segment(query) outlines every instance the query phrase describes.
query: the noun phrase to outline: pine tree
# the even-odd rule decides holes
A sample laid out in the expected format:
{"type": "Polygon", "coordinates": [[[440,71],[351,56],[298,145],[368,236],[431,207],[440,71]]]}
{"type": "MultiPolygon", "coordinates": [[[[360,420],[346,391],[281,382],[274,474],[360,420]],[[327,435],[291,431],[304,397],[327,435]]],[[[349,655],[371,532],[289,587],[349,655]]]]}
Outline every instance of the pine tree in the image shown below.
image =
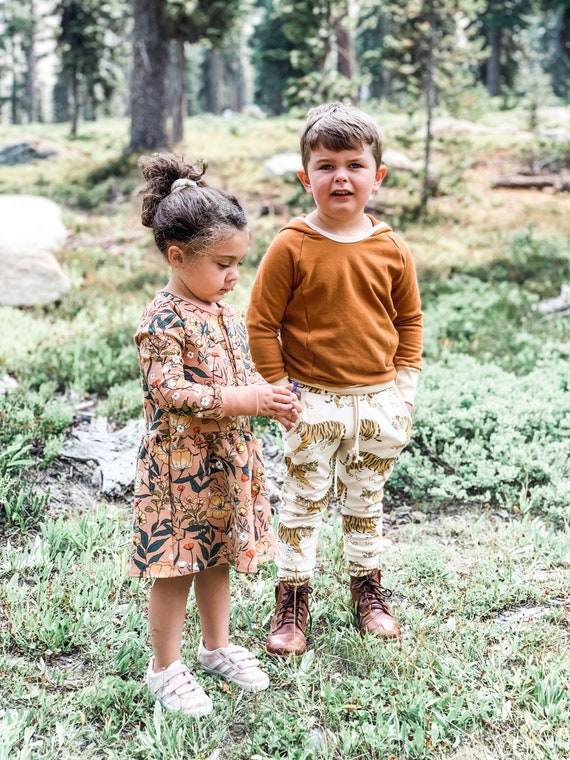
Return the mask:
{"type": "Polygon", "coordinates": [[[57,7],[60,17],[60,26],[57,42],[62,74],[65,81],[69,83],[72,107],[71,112],[71,135],[76,137],[81,108],[94,116],[99,99],[108,101],[116,84],[114,76],[116,55],[119,48],[117,35],[124,21],[123,6],[119,3],[112,0],[59,0],[57,7]]]}

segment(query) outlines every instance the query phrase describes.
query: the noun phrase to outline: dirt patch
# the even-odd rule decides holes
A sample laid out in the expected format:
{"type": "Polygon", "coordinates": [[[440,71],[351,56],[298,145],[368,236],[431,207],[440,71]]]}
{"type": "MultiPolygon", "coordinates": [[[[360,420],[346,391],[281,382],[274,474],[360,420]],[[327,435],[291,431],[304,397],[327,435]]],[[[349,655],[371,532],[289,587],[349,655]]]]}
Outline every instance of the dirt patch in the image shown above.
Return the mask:
{"type": "Polygon", "coordinates": [[[47,518],[53,518],[88,512],[101,504],[102,497],[94,480],[97,464],[96,462],[73,462],[62,459],[57,459],[45,470],[38,471],[36,475],[36,481],[38,489],[42,494],[49,494],[47,513],[47,518]]]}

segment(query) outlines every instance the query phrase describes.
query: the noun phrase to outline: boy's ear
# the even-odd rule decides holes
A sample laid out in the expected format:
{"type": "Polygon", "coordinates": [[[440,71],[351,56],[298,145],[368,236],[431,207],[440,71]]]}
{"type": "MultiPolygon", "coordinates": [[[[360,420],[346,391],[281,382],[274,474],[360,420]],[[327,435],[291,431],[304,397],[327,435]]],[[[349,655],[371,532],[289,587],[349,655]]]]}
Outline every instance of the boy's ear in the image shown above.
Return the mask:
{"type": "Polygon", "coordinates": [[[304,170],[297,171],[297,175],[304,188],[307,193],[312,193],[309,177],[304,170]]]}
{"type": "Polygon", "coordinates": [[[184,253],[180,247],[176,245],[171,245],[167,251],[167,257],[169,262],[172,267],[177,268],[181,267],[184,263],[185,259],[184,253]]]}
{"type": "Polygon", "coordinates": [[[375,181],[374,185],[373,190],[374,191],[378,190],[387,173],[387,167],[384,165],[380,165],[377,169],[375,176],[375,181]]]}

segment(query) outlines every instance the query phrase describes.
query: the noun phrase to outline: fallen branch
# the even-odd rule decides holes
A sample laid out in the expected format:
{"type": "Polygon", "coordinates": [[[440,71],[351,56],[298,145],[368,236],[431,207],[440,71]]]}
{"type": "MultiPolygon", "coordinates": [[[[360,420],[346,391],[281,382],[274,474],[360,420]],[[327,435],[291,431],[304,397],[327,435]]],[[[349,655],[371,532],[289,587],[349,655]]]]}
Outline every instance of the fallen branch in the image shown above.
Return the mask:
{"type": "Polygon", "coordinates": [[[494,180],[492,183],[492,188],[523,189],[536,189],[553,188],[558,191],[570,191],[570,175],[566,176],[556,175],[511,175],[511,176],[494,180]]]}

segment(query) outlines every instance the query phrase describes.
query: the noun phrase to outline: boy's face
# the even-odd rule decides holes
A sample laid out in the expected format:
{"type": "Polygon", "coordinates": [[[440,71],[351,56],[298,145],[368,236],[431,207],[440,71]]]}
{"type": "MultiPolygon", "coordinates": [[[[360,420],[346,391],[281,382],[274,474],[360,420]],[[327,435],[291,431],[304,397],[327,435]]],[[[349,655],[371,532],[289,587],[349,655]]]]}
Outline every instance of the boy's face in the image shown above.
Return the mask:
{"type": "Polygon", "coordinates": [[[319,213],[325,218],[337,221],[350,223],[362,214],[371,194],[379,188],[386,173],[386,167],[382,165],[378,168],[370,145],[364,145],[342,151],[333,151],[319,146],[311,153],[306,172],[302,170],[297,174],[306,191],[313,195],[319,213]]]}

